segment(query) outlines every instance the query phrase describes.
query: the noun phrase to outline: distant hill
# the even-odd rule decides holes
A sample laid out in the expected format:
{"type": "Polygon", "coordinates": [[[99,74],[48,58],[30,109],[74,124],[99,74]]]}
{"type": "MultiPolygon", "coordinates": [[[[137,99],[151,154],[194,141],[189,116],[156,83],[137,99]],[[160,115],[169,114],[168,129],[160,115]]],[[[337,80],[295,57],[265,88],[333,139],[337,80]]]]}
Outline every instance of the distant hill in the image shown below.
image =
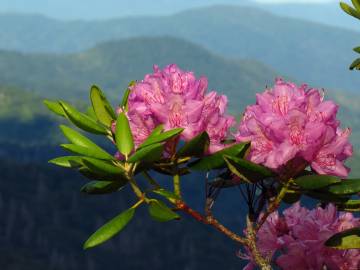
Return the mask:
{"type": "Polygon", "coordinates": [[[232,58],[241,58],[254,59],[270,66],[282,73],[291,76],[314,86],[336,88],[357,91],[360,84],[360,76],[347,70],[348,65],[356,56],[350,49],[360,44],[360,38],[357,32],[305,21],[277,16],[259,9],[248,7],[225,6],[206,7],[182,12],[172,16],[156,17],[137,17],[120,19],[96,21],[77,21],[63,22],[37,16],[5,15],[0,16],[0,48],[28,52],[71,52],[93,47],[100,42],[115,39],[122,39],[141,36],[174,36],[194,42],[220,55],[232,58]]]}
{"type": "Polygon", "coordinates": [[[70,0],[54,1],[50,0],[51,4],[49,4],[49,0],[32,0],[31,3],[26,0],[19,0],[15,1],[9,0],[2,0],[0,3],[0,11],[4,12],[31,13],[43,14],[55,18],[68,20],[69,19],[107,19],[117,17],[147,15],[153,15],[157,16],[162,15],[167,15],[191,8],[220,4],[241,4],[252,3],[247,0],[193,0],[189,1],[179,0],[158,0],[154,1],[142,0],[107,0],[103,1],[91,0],[78,0],[74,1],[70,0]]]}
{"type": "MultiPolygon", "coordinates": [[[[360,32],[360,22],[352,17],[343,12],[339,5],[339,0],[335,0],[328,3],[282,3],[256,4],[256,8],[257,7],[270,12],[274,14],[287,17],[294,18],[302,19],[323,24],[352,29],[360,32]]],[[[347,1],[343,1],[346,2],[351,3],[351,0],[347,1]]]]}
{"type": "Polygon", "coordinates": [[[115,104],[120,101],[123,91],[131,80],[141,80],[146,73],[151,73],[153,64],[157,64],[162,67],[168,64],[177,63],[182,69],[195,71],[197,76],[204,75],[209,78],[209,88],[232,96],[231,104],[233,109],[241,107],[254,100],[254,93],[262,89],[268,84],[272,83],[277,74],[272,70],[261,64],[254,61],[228,60],[212,54],[200,47],[184,41],[168,37],[162,38],[138,38],[122,41],[115,41],[102,44],[94,48],[81,53],[66,55],[59,55],[27,54],[12,52],[0,51],[0,85],[16,86],[49,98],[53,97],[69,99],[83,99],[88,98],[88,92],[91,84],[98,84],[111,98],[115,104]]]}
{"type": "Polygon", "coordinates": [[[3,13],[41,14],[63,20],[77,20],[81,19],[85,20],[104,19],[108,19],[129,16],[158,16],[169,15],[189,9],[221,4],[242,6],[245,5],[256,7],[283,16],[304,19],[329,25],[351,28],[355,30],[360,30],[360,24],[355,20],[344,14],[339,7],[339,1],[335,0],[325,3],[314,3],[309,1],[305,3],[260,3],[252,1],[242,0],[193,0],[189,1],[177,0],[159,0],[155,1],[141,0],[113,0],[97,1],[81,0],[73,1],[69,0],[55,1],[51,1],[51,5],[48,4],[50,0],[32,0],[31,2],[24,0],[16,1],[4,0],[0,2],[0,11],[3,13]]]}

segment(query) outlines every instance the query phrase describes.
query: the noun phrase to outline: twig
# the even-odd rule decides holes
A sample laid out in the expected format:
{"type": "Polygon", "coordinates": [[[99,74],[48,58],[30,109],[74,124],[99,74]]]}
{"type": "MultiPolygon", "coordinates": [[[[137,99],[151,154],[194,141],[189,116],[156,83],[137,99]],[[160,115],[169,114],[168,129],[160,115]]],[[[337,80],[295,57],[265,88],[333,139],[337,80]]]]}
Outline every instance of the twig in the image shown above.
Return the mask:
{"type": "Polygon", "coordinates": [[[254,229],[256,233],[261,227],[265,222],[269,216],[270,215],[279,208],[280,204],[287,192],[289,184],[289,181],[282,186],[282,187],[279,193],[274,200],[270,202],[267,209],[263,215],[262,216],[260,220],[256,225],[254,229]]]}

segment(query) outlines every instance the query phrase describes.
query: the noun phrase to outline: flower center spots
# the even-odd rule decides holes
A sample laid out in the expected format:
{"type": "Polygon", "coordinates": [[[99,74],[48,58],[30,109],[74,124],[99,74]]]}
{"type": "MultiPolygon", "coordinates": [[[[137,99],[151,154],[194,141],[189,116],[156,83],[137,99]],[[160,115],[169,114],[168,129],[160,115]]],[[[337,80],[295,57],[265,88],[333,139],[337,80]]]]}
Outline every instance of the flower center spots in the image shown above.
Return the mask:
{"type": "Polygon", "coordinates": [[[320,152],[317,157],[316,160],[319,165],[320,163],[320,166],[326,168],[330,170],[335,170],[336,164],[336,155],[332,153],[326,153],[320,152]]]}
{"type": "Polygon", "coordinates": [[[170,109],[169,121],[172,128],[173,127],[180,127],[183,121],[182,109],[182,105],[180,103],[176,102],[175,102],[170,109]]]}
{"type": "Polygon", "coordinates": [[[283,115],[287,114],[288,110],[288,105],[289,101],[287,96],[277,96],[277,97],[273,102],[272,106],[274,111],[276,112],[280,112],[283,115]]]}
{"type": "Polygon", "coordinates": [[[171,75],[172,81],[172,89],[173,93],[180,94],[182,93],[182,82],[180,74],[176,73],[174,73],[171,75]]]}
{"type": "Polygon", "coordinates": [[[153,102],[157,102],[163,104],[165,103],[165,100],[161,92],[161,89],[158,82],[155,82],[153,85],[154,93],[153,98],[152,96],[153,102]]]}
{"type": "Polygon", "coordinates": [[[273,148],[271,142],[269,141],[264,137],[253,141],[252,143],[253,147],[251,148],[253,149],[255,153],[269,153],[273,148]]]}

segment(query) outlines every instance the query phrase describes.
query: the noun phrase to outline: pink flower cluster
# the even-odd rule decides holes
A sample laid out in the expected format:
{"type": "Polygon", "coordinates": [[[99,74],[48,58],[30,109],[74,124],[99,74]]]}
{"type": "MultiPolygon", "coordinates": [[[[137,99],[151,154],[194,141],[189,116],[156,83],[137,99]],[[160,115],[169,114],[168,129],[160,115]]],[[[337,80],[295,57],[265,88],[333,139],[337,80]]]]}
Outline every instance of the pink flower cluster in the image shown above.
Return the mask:
{"type": "MultiPolygon", "coordinates": [[[[325,269],[332,270],[351,270],[360,269],[360,250],[355,249],[351,250],[338,250],[326,247],[324,243],[328,238],[337,233],[360,225],[360,220],[349,213],[342,212],[338,213],[334,205],[330,204],[325,208],[318,207],[312,211],[300,206],[300,203],[296,203],[291,207],[285,210],[282,217],[276,212],[272,213],[259,231],[257,244],[263,256],[273,257],[276,254],[281,253],[278,257],[272,260],[282,269],[311,270],[321,270],[325,269]]],[[[249,270],[254,269],[254,265],[251,261],[243,270],[249,270]]],[[[248,259],[252,260],[250,256],[242,256],[248,259]]]]}
{"type": "Polygon", "coordinates": [[[279,169],[289,161],[293,159],[302,160],[308,163],[318,173],[346,177],[350,170],[344,166],[344,161],[352,155],[352,147],[349,141],[350,129],[340,130],[340,123],[336,118],[338,107],[333,101],[324,101],[323,93],[316,89],[308,89],[306,85],[298,87],[292,83],[285,82],[281,79],[277,79],[274,87],[256,96],[256,104],[247,107],[236,135],[237,141],[251,141],[251,150],[248,158],[255,163],[262,164],[275,170],[279,169]]]}
{"type": "Polygon", "coordinates": [[[206,94],[208,83],[204,76],[197,80],[192,72],[183,71],[173,64],[166,66],[162,71],[158,66],[154,66],[154,73],[146,75],[144,79],[132,86],[128,102],[129,106],[129,110],[128,115],[136,146],[143,142],[157,125],[163,124],[166,131],[175,128],[184,128],[181,139],[187,141],[204,131],[208,132],[210,139],[210,143],[209,152],[212,153],[225,147],[220,141],[225,140],[229,129],[235,122],[234,118],[226,114],[227,100],[226,96],[220,95],[213,91],[206,94]]]}

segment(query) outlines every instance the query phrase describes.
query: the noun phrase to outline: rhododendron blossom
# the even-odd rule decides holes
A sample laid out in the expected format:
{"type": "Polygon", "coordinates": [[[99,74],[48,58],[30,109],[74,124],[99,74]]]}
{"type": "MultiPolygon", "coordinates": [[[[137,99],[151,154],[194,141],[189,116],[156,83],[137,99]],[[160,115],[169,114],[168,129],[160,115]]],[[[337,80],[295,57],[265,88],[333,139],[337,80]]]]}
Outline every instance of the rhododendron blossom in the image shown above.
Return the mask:
{"type": "MultiPolygon", "coordinates": [[[[272,213],[267,219],[263,226],[259,229],[257,244],[263,256],[272,258],[276,253],[280,255],[272,260],[282,269],[311,270],[343,270],[360,269],[360,250],[356,249],[350,250],[338,250],[326,247],[324,244],[326,240],[334,234],[360,225],[360,220],[354,217],[351,213],[337,212],[335,206],[331,204],[324,208],[319,207],[313,210],[309,210],[301,206],[298,202],[283,212],[283,217],[277,212],[272,213]]],[[[254,269],[254,265],[251,261],[244,269],[249,270],[254,269]]],[[[251,256],[242,255],[242,257],[252,260],[251,256]]]]}
{"type": "Polygon", "coordinates": [[[208,83],[207,78],[203,77],[197,80],[192,72],[183,71],[173,64],[166,66],[162,71],[158,66],[154,66],[154,73],[146,75],[144,79],[132,86],[128,101],[129,110],[128,115],[136,147],[143,142],[157,125],[163,124],[165,130],[177,128],[185,128],[179,139],[187,141],[204,131],[208,132],[210,139],[210,145],[209,152],[213,152],[221,149],[225,147],[221,142],[226,138],[229,129],[235,122],[234,117],[230,116],[226,114],[227,98],[213,91],[206,94],[208,83]]]}
{"type": "Polygon", "coordinates": [[[260,163],[275,170],[279,169],[289,161],[294,159],[308,163],[318,173],[346,177],[350,170],[344,166],[344,161],[352,155],[352,147],[349,141],[350,129],[340,130],[340,123],[336,118],[338,107],[334,102],[324,100],[323,93],[316,89],[308,89],[306,85],[298,86],[292,83],[285,82],[281,79],[277,79],[274,87],[256,96],[256,104],[247,107],[236,135],[237,141],[251,141],[251,150],[248,158],[255,163],[260,163]]]}

